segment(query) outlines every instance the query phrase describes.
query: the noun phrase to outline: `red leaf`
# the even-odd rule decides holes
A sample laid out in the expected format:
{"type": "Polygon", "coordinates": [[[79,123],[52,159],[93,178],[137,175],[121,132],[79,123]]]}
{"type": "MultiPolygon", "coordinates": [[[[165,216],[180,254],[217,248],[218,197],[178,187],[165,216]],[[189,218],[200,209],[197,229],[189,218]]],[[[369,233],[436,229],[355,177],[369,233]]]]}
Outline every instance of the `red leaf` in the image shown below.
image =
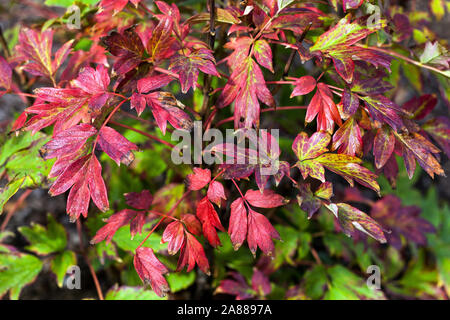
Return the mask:
{"type": "Polygon", "coordinates": [[[273,97],[266,85],[261,69],[251,57],[242,61],[234,70],[223,90],[218,102],[218,108],[225,107],[234,101],[235,105],[234,118],[235,128],[245,127],[250,128],[259,124],[260,106],[259,100],[269,106],[274,106],[275,104],[273,97]]]}
{"type": "Polygon", "coordinates": [[[184,242],[185,236],[184,228],[183,224],[179,221],[174,221],[169,224],[166,228],[162,236],[162,238],[161,243],[165,243],[168,242],[168,250],[169,254],[173,255],[177,253],[181,248],[184,242]]]}
{"type": "Polygon", "coordinates": [[[52,62],[52,49],[53,35],[54,31],[50,29],[42,32],[38,32],[31,29],[25,28],[20,32],[18,44],[15,49],[17,53],[16,60],[26,63],[23,65],[24,70],[36,76],[43,76],[52,79],[54,79],[55,74],[59,67],[68,55],[73,40],[68,42],[56,53],[55,60],[52,62]]]}
{"type": "Polygon", "coordinates": [[[412,118],[416,120],[420,120],[425,118],[434,108],[437,104],[438,101],[435,95],[426,94],[417,98],[413,98],[405,103],[403,105],[403,109],[411,113],[412,113],[412,118]]]}
{"type": "Polygon", "coordinates": [[[153,201],[153,197],[149,190],[144,190],[140,192],[132,192],[124,194],[126,201],[127,204],[132,207],[138,209],[144,210],[148,210],[150,207],[153,201]]]}
{"type": "Polygon", "coordinates": [[[102,42],[110,53],[118,58],[114,64],[114,70],[119,74],[125,74],[135,68],[140,64],[145,52],[145,49],[139,36],[135,30],[135,26],[127,29],[121,34],[117,32],[113,32],[108,36],[101,39],[102,42]]]}
{"type": "Polygon", "coordinates": [[[362,141],[360,128],[356,121],[352,116],[334,133],[333,138],[332,150],[338,149],[338,153],[342,153],[354,156],[356,155],[362,157],[362,141]]]}
{"type": "Polygon", "coordinates": [[[99,229],[94,237],[90,242],[94,244],[98,243],[106,239],[106,242],[109,243],[118,229],[123,226],[128,225],[130,222],[139,212],[129,209],[124,209],[110,216],[107,221],[106,225],[105,225],[99,229]]]}
{"type": "Polygon", "coordinates": [[[423,129],[435,139],[435,140],[441,147],[449,158],[450,156],[450,121],[447,117],[441,116],[434,119],[431,119],[424,124],[423,129]]]}
{"type": "Polygon", "coordinates": [[[114,160],[119,166],[121,162],[128,166],[134,159],[134,156],[131,150],[138,150],[137,146],[129,141],[119,133],[110,127],[104,126],[100,131],[99,135],[98,144],[103,151],[113,160],[114,160]]]}
{"type": "Polygon", "coordinates": [[[187,230],[191,233],[200,237],[202,229],[201,224],[195,215],[189,214],[184,214],[181,219],[184,224],[186,225],[187,230]]]}
{"type": "Polygon", "coordinates": [[[310,103],[308,107],[305,119],[306,123],[312,122],[317,114],[317,131],[325,131],[332,132],[334,127],[334,123],[337,123],[340,127],[342,124],[341,118],[337,108],[333,100],[333,97],[331,92],[327,85],[323,83],[317,83],[317,90],[310,103]]]}
{"type": "Polygon", "coordinates": [[[174,95],[168,92],[156,91],[158,92],[152,92],[146,95],[145,94],[146,101],[152,111],[154,117],[159,127],[165,136],[167,121],[174,127],[177,129],[183,129],[189,131],[193,128],[193,123],[190,117],[182,110],[185,106],[181,102],[176,99],[174,95]]]}
{"type": "Polygon", "coordinates": [[[109,205],[105,183],[101,175],[101,166],[97,159],[94,155],[90,154],[78,159],[65,168],[61,175],[56,180],[48,192],[53,196],[58,195],[66,191],[72,186],[67,203],[67,212],[71,217],[72,220],[76,220],[82,213],[86,218],[90,197],[101,211],[108,211],[109,205]]]}
{"type": "Polygon", "coordinates": [[[168,269],[157,259],[151,248],[141,247],[136,250],[136,254],[134,257],[134,265],[137,272],[142,281],[146,284],[150,284],[152,288],[158,296],[165,296],[168,291],[170,290],[167,282],[163,275],[163,274],[168,273],[168,269]]]}
{"type": "Polygon", "coordinates": [[[212,181],[209,186],[208,189],[207,193],[208,199],[212,202],[216,204],[220,207],[221,205],[222,199],[226,200],[225,192],[224,189],[223,185],[219,182],[215,181],[212,181]]]}
{"type": "Polygon", "coordinates": [[[160,74],[158,75],[154,75],[138,80],[137,87],[139,92],[142,93],[146,93],[154,90],[159,89],[169,84],[174,78],[168,75],[164,74],[160,74]]]}
{"type": "Polygon", "coordinates": [[[78,124],[82,120],[86,123],[91,123],[91,115],[89,115],[86,103],[89,97],[79,89],[42,88],[35,89],[37,98],[32,106],[24,110],[28,114],[35,114],[25,125],[27,130],[30,130],[34,133],[44,128],[54,124],[54,134],[74,126],[78,124]]]}
{"type": "Polygon", "coordinates": [[[202,271],[208,275],[210,275],[209,267],[209,263],[206,257],[204,250],[202,246],[194,236],[189,233],[186,233],[186,240],[181,250],[181,253],[178,262],[177,271],[181,271],[187,264],[187,272],[190,272],[194,267],[196,263],[202,271]]]}
{"type": "Polygon", "coordinates": [[[193,169],[193,173],[187,176],[185,181],[186,185],[189,190],[199,190],[206,186],[209,183],[211,179],[211,173],[209,169],[204,169],[196,167],[194,168],[193,169]]]}
{"type": "Polygon", "coordinates": [[[237,198],[231,205],[231,209],[229,225],[228,232],[230,236],[231,240],[233,244],[234,250],[238,250],[245,240],[247,236],[247,213],[246,209],[244,205],[244,200],[241,198],[237,198]]]}
{"type": "Polygon", "coordinates": [[[56,134],[48,143],[44,145],[40,151],[42,155],[45,159],[58,158],[70,153],[73,153],[77,151],[85,144],[87,139],[92,136],[97,132],[96,128],[88,124],[79,124],[56,134]]]}
{"type": "Polygon", "coordinates": [[[205,49],[202,48],[187,55],[177,55],[173,58],[169,67],[170,70],[178,74],[181,87],[183,93],[187,93],[190,88],[195,88],[197,83],[198,76],[200,71],[204,72],[204,73],[220,77],[216,69],[215,64],[215,60],[212,54],[211,50],[205,49]]]}
{"type": "Polygon", "coordinates": [[[284,205],[287,203],[287,200],[280,195],[275,193],[274,191],[269,189],[265,189],[262,193],[258,190],[247,190],[245,195],[245,199],[252,205],[256,207],[263,208],[272,208],[284,205]]]}
{"type": "Polygon", "coordinates": [[[249,209],[248,220],[248,232],[247,241],[250,249],[253,255],[255,255],[258,246],[266,255],[272,255],[274,249],[274,245],[272,239],[281,239],[278,233],[273,227],[267,218],[261,214],[249,209]]]}
{"type": "Polygon", "coordinates": [[[221,243],[216,231],[216,228],[222,231],[225,231],[214,208],[210,201],[209,202],[208,197],[204,197],[197,205],[197,210],[196,214],[200,221],[201,221],[203,230],[203,234],[213,247],[221,246],[221,243]]]}
{"type": "Polygon", "coordinates": [[[108,92],[108,88],[110,81],[107,69],[102,65],[98,65],[96,69],[90,68],[92,67],[87,67],[82,70],[81,71],[76,79],[72,81],[73,87],[81,89],[85,93],[90,96],[89,99],[89,107],[93,110],[98,110],[105,105],[110,96],[108,92]]]}
{"type": "Polygon", "coordinates": [[[171,37],[173,24],[173,19],[169,17],[165,16],[160,19],[158,24],[153,31],[150,39],[147,45],[147,50],[151,58],[155,61],[168,58],[172,55],[174,51],[170,49],[175,40],[175,39],[171,37]]]}
{"type": "Polygon", "coordinates": [[[305,95],[311,92],[316,86],[316,80],[311,76],[304,76],[299,78],[294,82],[295,87],[290,97],[292,97],[291,98],[296,96],[305,95]]]}
{"type": "Polygon", "coordinates": [[[133,240],[134,236],[139,233],[140,234],[142,233],[142,229],[146,221],[146,217],[147,217],[145,213],[141,211],[142,212],[137,212],[136,216],[131,220],[130,224],[130,228],[131,240],[133,240]]]}
{"type": "Polygon", "coordinates": [[[138,115],[140,116],[145,109],[147,103],[146,100],[145,95],[143,95],[136,92],[132,94],[130,102],[130,107],[131,109],[135,109],[138,115]]]}

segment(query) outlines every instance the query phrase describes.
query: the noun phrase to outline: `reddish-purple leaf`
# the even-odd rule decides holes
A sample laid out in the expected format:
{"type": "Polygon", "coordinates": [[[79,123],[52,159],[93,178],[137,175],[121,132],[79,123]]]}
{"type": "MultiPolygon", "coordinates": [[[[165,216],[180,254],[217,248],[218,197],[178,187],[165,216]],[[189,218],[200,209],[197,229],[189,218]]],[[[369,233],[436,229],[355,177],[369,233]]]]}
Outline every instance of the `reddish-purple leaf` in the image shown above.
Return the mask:
{"type": "Polygon", "coordinates": [[[17,54],[16,57],[17,61],[24,62],[23,69],[35,76],[43,76],[53,80],[56,72],[69,53],[73,40],[65,44],[55,55],[55,60],[52,61],[52,47],[54,30],[48,29],[42,32],[39,32],[32,29],[25,28],[20,32],[18,44],[15,49],[17,54]]]}
{"type": "Polygon", "coordinates": [[[275,104],[273,97],[266,85],[261,69],[251,57],[249,57],[239,63],[234,70],[223,90],[218,102],[218,107],[221,108],[231,104],[234,100],[235,104],[234,119],[235,128],[245,127],[250,128],[259,124],[260,106],[259,100],[269,106],[274,106],[275,104]]]}
{"type": "Polygon", "coordinates": [[[168,250],[169,254],[173,255],[177,253],[181,248],[184,242],[185,236],[184,228],[183,224],[179,221],[174,221],[169,224],[166,228],[162,236],[161,244],[168,242],[168,250]]]}
{"type": "Polygon", "coordinates": [[[322,204],[321,200],[316,197],[315,196],[311,190],[309,184],[302,184],[298,186],[299,192],[297,196],[297,200],[300,207],[300,208],[308,214],[308,218],[311,218],[315,212],[316,213],[319,210],[322,205],[322,204]]]}
{"type": "Polygon", "coordinates": [[[153,201],[153,197],[149,190],[144,190],[140,192],[132,192],[124,194],[126,201],[127,204],[132,207],[138,209],[144,210],[148,210],[150,207],[153,201]]]}
{"type": "Polygon", "coordinates": [[[247,190],[245,195],[245,199],[253,206],[261,208],[273,208],[285,205],[288,201],[280,195],[269,189],[265,189],[262,193],[258,190],[247,190]]]}
{"type": "Polygon", "coordinates": [[[169,84],[174,78],[168,75],[164,74],[160,74],[158,75],[154,75],[138,80],[137,87],[139,92],[142,93],[146,93],[154,90],[159,89],[169,84]]]}
{"type": "Polygon", "coordinates": [[[204,273],[208,275],[210,274],[209,267],[209,263],[207,259],[203,248],[199,241],[190,233],[186,233],[186,240],[181,250],[180,256],[178,262],[177,271],[181,271],[187,264],[187,271],[190,272],[194,267],[196,263],[204,273]]]}
{"type": "Polygon", "coordinates": [[[290,97],[292,97],[291,98],[296,96],[305,95],[311,92],[316,86],[316,80],[311,76],[305,76],[298,78],[294,83],[295,87],[290,97]]]}
{"type": "Polygon", "coordinates": [[[245,207],[243,198],[239,198],[232,202],[231,206],[231,210],[229,224],[228,232],[230,236],[231,241],[235,250],[239,249],[245,240],[247,236],[247,212],[245,207]]]}
{"type": "Polygon", "coordinates": [[[129,141],[119,133],[115,130],[109,127],[105,126],[100,130],[98,141],[98,144],[103,151],[120,166],[121,162],[128,166],[134,159],[134,154],[131,152],[134,150],[138,150],[137,146],[129,141]]]}
{"type": "Polygon", "coordinates": [[[135,30],[134,26],[123,31],[122,34],[114,31],[108,36],[101,39],[102,42],[110,53],[118,58],[114,64],[114,70],[119,74],[125,74],[138,66],[143,58],[145,50],[141,39],[135,30]]]}
{"type": "Polygon", "coordinates": [[[217,234],[216,228],[222,231],[225,231],[213,206],[208,199],[208,197],[204,197],[197,205],[197,209],[196,214],[198,218],[202,224],[203,234],[213,247],[221,246],[220,240],[217,234]]]}
{"type": "Polygon", "coordinates": [[[208,188],[207,195],[209,200],[214,203],[220,207],[221,205],[222,199],[226,201],[226,197],[223,185],[220,182],[216,181],[212,181],[209,186],[208,188]]]}
{"type": "Polygon", "coordinates": [[[215,292],[216,293],[222,293],[236,296],[236,300],[243,300],[252,298],[253,294],[251,292],[252,288],[248,285],[246,279],[240,274],[236,272],[230,272],[232,279],[226,279],[221,281],[215,292]]]}
{"type": "Polygon", "coordinates": [[[373,153],[374,155],[376,168],[380,168],[384,166],[390,157],[395,147],[395,138],[393,132],[388,126],[384,126],[378,130],[374,140],[373,153]]]}
{"type": "Polygon", "coordinates": [[[274,228],[266,217],[261,214],[249,209],[248,218],[248,230],[247,241],[250,249],[253,255],[255,255],[258,246],[262,250],[264,254],[268,255],[272,255],[274,249],[274,245],[272,239],[280,239],[278,232],[274,228]]]}
{"type": "Polygon", "coordinates": [[[42,155],[45,159],[58,158],[70,153],[73,153],[77,151],[85,144],[87,139],[92,136],[98,131],[98,130],[89,124],[80,124],[60,132],[53,136],[53,137],[48,143],[44,145],[40,151],[42,155]]]}
{"type": "Polygon", "coordinates": [[[146,284],[150,284],[152,288],[158,296],[165,296],[169,289],[168,283],[162,274],[168,273],[168,269],[157,259],[151,248],[141,247],[136,250],[134,258],[134,265],[137,272],[142,281],[146,284]]]}
{"type": "Polygon", "coordinates": [[[437,104],[438,101],[435,95],[426,94],[417,98],[415,97],[403,104],[403,109],[411,113],[411,118],[416,120],[420,120],[426,117],[434,108],[437,104]]]}
{"type": "Polygon", "coordinates": [[[420,217],[421,209],[416,206],[402,206],[401,200],[397,197],[393,195],[387,195],[376,202],[372,207],[371,216],[383,225],[389,228],[392,232],[387,234],[387,238],[389,243],[398,249],[401,249],[402,243],[400,235],[403,235],[407,240],[423,246],[427,244],[427,241],[425,233],[435,232],[435,227],[426,220],[420,217]]]}
{"type": "Polygon", "coordinates": [[[81,71],[76,79],[72,81],[73,87],[81,89],[85,93],[90,96],[89,99],[89,107],[93,110],[98,110],[105,105],[106,101],[109,99],[110,95],[108,91],[108,87],[110,82],[108,71],[103,65],[98,65],[96,69],[90,68],[92,67],[87,67],[82,70],[81,71]]]}
{"type": "Polygon", "coordinates": [[[450,156],[450,121],[447,117],[441,116],[434,119],[429,120],[424,124],[423,129],[435,139],[435,140],[441,147],[449,158],[450,156]]]}
{"type": "Polygon", "coordinates": [[[192,120],[187,113],[182,110],[185,106],[181,102],[176,99],[174,95],[168,92],[156,91],[145,95],[146,101],[152,112],[158,126],[165,135],[167,124],[168,122],[177,129],[182,129],[190,131],[193,127],[193,123],[192,120]]]}
{"type": "Polygon", "coordinates": [[[190,88],[196,88],[199,71],[215,76],[220,77],[216,69],[215,64],[215,60],[212,54],[211,50],[205,49],[198,49],[200,50],[194,51],[187,55],[177,55],[171,59],[171,63],[169,69],[179,75],[179,79],[181,87],[183,93],[187,93],[190,88]]]}
{"type": "Polygon", "coordinates": [[[193,168],[193,173],[189,174],[186,178],[185,181],[186,185],[189,190],[199,190],[206,186],[211,180],[211,171],[208,169],[203,169],[198,167],[194,167],[196,168],[193,168]]]}
{"type": "Polygon", "coordinates": [[[271,290],[272,290],[269,278],[262,272],[258,269],[254,269],[254,272],[252,278],[252,286],[253,290],[257,293],[258,296],[263,297],[269,294],[270,294],[271,290]]]}
{"type": "Polygon", "coordinates": [[[100,242],[106,239],[106,242],[109,243],[118,229],[123,226],[128,225],[130,222],[139,212],[129,209],[124,209],[110,216],[106,222],[108,223],[99,229],[94,237],[91,241],[91,244],[95,244],[100,242]]]}

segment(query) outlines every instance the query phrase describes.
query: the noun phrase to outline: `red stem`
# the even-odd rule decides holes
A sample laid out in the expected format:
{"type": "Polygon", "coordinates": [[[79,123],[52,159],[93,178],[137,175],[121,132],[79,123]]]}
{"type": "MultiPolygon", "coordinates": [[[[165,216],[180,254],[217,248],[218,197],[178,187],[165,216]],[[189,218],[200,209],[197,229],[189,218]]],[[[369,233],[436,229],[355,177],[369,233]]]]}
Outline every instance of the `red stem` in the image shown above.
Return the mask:
{"type": "Polygon", "coordinates": [[[154,140],[159,142],[171,148],[175,147],[176,146],[155,136],[147,133],[140,130],[121,123],[112,120],[108,122],[112,123],[111,124],[125,128],[131,130],[147,137],[154,140]]]}

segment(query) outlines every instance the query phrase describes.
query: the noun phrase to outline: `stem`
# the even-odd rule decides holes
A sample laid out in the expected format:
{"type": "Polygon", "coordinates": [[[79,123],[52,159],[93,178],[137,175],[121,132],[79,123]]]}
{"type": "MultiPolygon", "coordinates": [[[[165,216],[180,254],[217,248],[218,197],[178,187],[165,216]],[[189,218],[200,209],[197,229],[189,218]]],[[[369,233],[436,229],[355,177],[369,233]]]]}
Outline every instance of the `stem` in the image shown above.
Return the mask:
{"type": "Polygon", "coordinates": [[[190,194],[191,190],[187,190],[183,195],[172,207],[169,211],[166,216],[162,217],[160,220],[152,229],[143,240],[136,249],[136,250],[140,248],[146,241],[150,236],[157,228],[166,218],[167,217],[169,217],[178,206],[181,202],[183,200],[190,194]]]}
{"type": "MultiPolygon", "coordinates": [[[[208,41],[210,49],[214,52],[215,36],[215,0],[208,0],[208,3],[210,14],[209,26],[208,41]]],[[[211,76],[207,74],[204,74],[203,96],[203,100],[201,110],[201,114],[208,116],[209,111],[208,110],[209,102],[210,98],[211,80],[211,76]]]]}
{"type": "Polygon", "coordinates": [[[357,44],[357,46],[373,50],[387,54],[393,56],[420,67],[433,71],[442,75],[448,78],[450,76],[443,71],[434,67],[424,64],[418,61],[412,59],[408,57],[402,55],[394,51],[386,49],[384,49],[376,47],[365,46],[357,44]]]}
{"type": "Polygon", "coordinates": [[[175,147],[176,146],[155,136],[142,131],[124,124],[112,120],[108,122],[112,123],[111,124],[122,127],[128,129],[145,136],[149,138],[159,142],[171,148],[175,147]]]}
{"type": "MultiPolygon", "coordinates": [[[[274,107],[261,110],[261,113],[273,111],[288,110],[293,110],[306,109],[309,107],[305,106],[281,106],[283,107],[278,107],[274,108],[274,107]]],[[[219,121],[216,125],[217,128],[225,123],[233,121],[234,117],[230,117],[219,121]]]]}
{"type": "MultiPolygon", "coordinates": [[[[127,100],[128,102],[128,99],[121,101],[112,111],[108,116],[105,121],[102,125],[99,130],[99,132],[103,129],[110,120],[112,117],[127,100]]],[[[97,134],[95,141],[93,145],[93,152],[94,152],[99,138],[100,134],[97,134]]]]}
{"type": "Polygon", "coordinates": [[[98,296],[100,300],[104,300],[104,297],[102,292],[101,287],[94,269],[90,262],[90,261],[84,249],[84,247],[82,237],[82,228],[80,219],[76,220],[77,231],[79,239],[79,245],[81,253],[87,264],[94,282],[98,296]]]}
{"type": "Polygon", "coordinates": [[[244,201],[247,207],[250,209],[250,207],[247,201],[239,187],[234,179],[231,179],[233,183],[237,189],[239,193],[244,201]]]}
{"type": "Polygon", "coordinates": [[[14,214],[20,207],[33,190],[29,189],[26,189],[22,194],[14,205],[8,212],[0,228],[1,233],[2,232],[5,230],[8,223],[11,218],[14,214]]]}
{"type": "Polygon", "coordinates": [[[139,245],[136,249],[136,250],[140,248],[148,239],[152,233],[153,233],[166,217],[162,217],[159,221],[151,230],[139,245]]]}

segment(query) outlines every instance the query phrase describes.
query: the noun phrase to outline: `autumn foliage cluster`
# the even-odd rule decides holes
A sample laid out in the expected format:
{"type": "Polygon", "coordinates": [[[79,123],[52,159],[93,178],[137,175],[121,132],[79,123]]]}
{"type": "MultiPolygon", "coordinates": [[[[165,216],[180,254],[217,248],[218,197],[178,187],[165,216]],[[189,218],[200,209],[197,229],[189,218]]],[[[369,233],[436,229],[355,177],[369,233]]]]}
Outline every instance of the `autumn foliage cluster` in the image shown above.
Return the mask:
{"type": "MultiPolygon", "coordinates": [[[[22,287],[34,280],[43,266],[38,256],[51,255],[51,268],[62,287],[66,267],[77,262],[77,256],[98,273],[110,267],[120,271],[120,287],[109,292],[109,298],[140,284],[131,279],[138,277],[161,297],[207,282],[206,291],[243,298],[325,298],[447,297],[450,292],[448,241],[449,229],[438,231],[450,219],[441,217],[439,205],[434,218],[421,217],[420,196],[410,201],[407,195],[419,175],[424,179],[446,176],[441,164],[450,153],[449,89],[450,57],[446,41],[438,38],[428,26],[432,16],[441,19],[447,8],[444,1],[434,1],[422,11],[395,2],[380,8],[378,1],[362,0],[302,1],[274,0],[172,2],[135,0],[73,1],[80,6],[81,24],[77,30],[67,28],[72,13],[18,29],[16,42],[0,58],[0,96],[17,95],[27,106],[5,130],[0,153],[0,209],[7,208],[6,202],[37,188],[47,189],[51,196],[65,195],[67,217],[76,224],[79,237],[87,239],[76,253],[68,248],[64,228],[49,216],[47,229],[39,225],[18,228],[31,245],[26,248],[34,254],[20,253],[5,241],[11,235],[0,232],[0,271],[4,264],[12,275],[15,264],[36,264],[20,284],[0,283],[0,296],[7,292],[17,299],[22,287]],[[233,157],[233,151],[241,152],[247,160],[256,156],[260,162],[174,165],[169,157],[176,144],[170,138],[174,130],[193,131],[194,121],[201,121],[203,130],[233,128],[251,140],[250,129],[280,129],[280,139],[266,133],[252,142],[270,145],[270,153],[226,143],[213,146],[213,153],[233,157]],[[421,248],[428,244],[442,241],[442,252],[436,249],[428,287],[416,287],[400,276],[409,272],[407,264],[385,285],[386,291],[373,291],[362,285],[367,266],[377,264],[389,269],[407,251],[415,265],[428,266],[421,248]],[[404,76],[415,92],[407,99],[399,97],[397,88],[404,76]],[[425,79],[434,79],[435,92],[426,89],[425,79]],[[274,163],[277,169],[270,175],[263,170],[274,163]],[[62,237],[62,246],[49,245],[62,237]]],[[[101,285],[96,285],[99,298],[103,298],[101,285]]],[[[59,5],[58,1],[47,1],[49,5],[59,5]]]]}

